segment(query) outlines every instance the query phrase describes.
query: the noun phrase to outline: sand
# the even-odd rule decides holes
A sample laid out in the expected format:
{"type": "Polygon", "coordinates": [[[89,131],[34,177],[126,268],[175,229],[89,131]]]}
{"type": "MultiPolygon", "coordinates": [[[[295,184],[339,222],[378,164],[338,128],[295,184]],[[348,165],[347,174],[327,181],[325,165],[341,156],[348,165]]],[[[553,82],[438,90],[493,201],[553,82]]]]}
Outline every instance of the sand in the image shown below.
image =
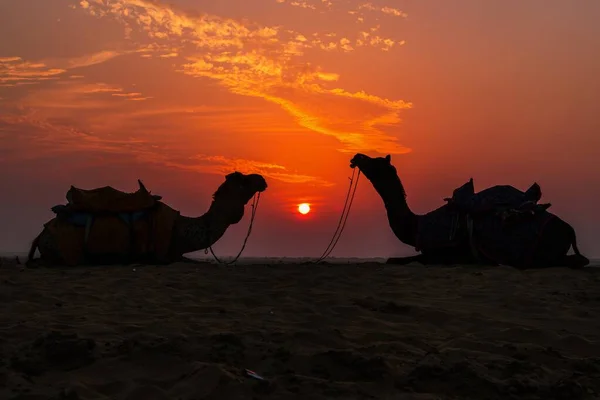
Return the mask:
{"type": "Polygon", "coordinates": [[[58,269],[28,269],[4,264],[0,269],[0,399],[326,399],[583,399],[600,398],[600,267],[577,271],[562,269],[520,271],[505,267],[391,267],[373,263],[357,265],[260,265],[233,267],[181,264],[166,266],[105,267],[58,269]],[[247,376],[245,369],[254,370],[264,381],[247,376]]]}

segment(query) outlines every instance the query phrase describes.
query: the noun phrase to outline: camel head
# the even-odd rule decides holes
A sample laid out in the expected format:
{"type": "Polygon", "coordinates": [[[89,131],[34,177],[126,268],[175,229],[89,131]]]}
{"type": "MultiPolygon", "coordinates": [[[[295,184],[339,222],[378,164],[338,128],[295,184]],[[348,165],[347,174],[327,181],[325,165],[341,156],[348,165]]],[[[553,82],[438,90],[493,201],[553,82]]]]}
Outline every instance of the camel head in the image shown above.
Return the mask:
{"type": "Polygon", "coordinates": [[[236,171],[227,175],[224,183],[222,183],[213,196],[214,201],[213,204],[217,208],[216,212],[221,212],[228,216],[228,220],[230,224],[238,223],[244,215],[244,207],[257,192],[262,192],[267,189],[267,183],[263,176],[256,174],[244,174],[236,171]]]}
{"type": "Polygon", "coordinates": [[[350,167],[353,168],[358,167],[360,171],[364,174],[367,179],[374,183],[377,182],[382,182],[397,176],[397,172],[395,168],[391,163],[391,157],[389,154],[384,157],[370,157],[364,154],[358,153],[350,160],[350,167]]]}

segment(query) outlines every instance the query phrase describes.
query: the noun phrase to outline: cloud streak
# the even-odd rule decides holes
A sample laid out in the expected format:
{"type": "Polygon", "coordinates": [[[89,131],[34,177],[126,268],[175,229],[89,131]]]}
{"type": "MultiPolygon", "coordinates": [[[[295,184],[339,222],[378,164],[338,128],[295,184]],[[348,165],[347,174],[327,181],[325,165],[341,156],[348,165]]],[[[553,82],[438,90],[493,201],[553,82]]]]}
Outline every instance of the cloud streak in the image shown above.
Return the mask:
{"type": "Polygon", "coordinates": [[[387,15],[397,17],[403,17],[403,18],[407,17],[407,14],[399,9],[393,7],[387,6],[376,6],[371,3],[364,3],[358,7],[358,10],[366,10],[371,11],[380,12],[387,15]]]}
{"type": "Polygon", "coordinates": [[[339,81],[340,75],[303,60],[306,51],[332,51],[353,52],[363,46],[388,51],[403,42],[377,36],[378,27],[358,33],[354,40],[344,37],[335,38],[336,34],[304,34],[279,27],[263,26],[207,14],[191,15],[164,4],[142,0],[114,0],[109,3],[98,0],[89,0],[80,4],[84,11],[98,17],[110,17],[122,23],[133,34],[142,34],[158,48],[171,47],[169,54],[177,54],[186,60],[176,70],[192,77],[213,79],[231,92],[240,95],[260,98],[278,105],[292,116],[300,126],[318,133],[334,137],[341,142],[343,151],[372,151],[402,153],[410,150],[398,143],[396,138],[381,131],[377,126],[395,124],[400,121],[400,112],[411,107],[411,103],[383,98],[361,91],[350,91],[334,85],[339,81]]]}
{"type": "Polygon", "coordinates": [[[42,116],[34,110],[29,110],[23,113],[8,115],[0,115],[0,138],[8,138],[2,141],[11,152],[11,157],[6,157],[2,162],[21,161],[40,158],[39,154],[52,158],[71,153],[85,153],[91,157],[94,155],[111,154],[124,162],[135,162],[145,165],[155,165],[166,168],[221,175],[236,171],[247,173],[259,173],[268,178],[285,183],[298,184],[310,184],[318,186],[332,186],[332,183],[315,176],[293,173],[284,166],[277,164],[241,158],[233,158],[220,155],[197,154],[192,156],[185,156],[172,151],[166,152],[149,141],[128,137],[101,137],[67,123],[42,116]],[[29,128],[26,135],[17,135],[16,132],[22,132],[23,127],[29,128]],[[20,145],[27,141],[27,146],[20,145]]]}
{"type": "Polygon", "coordinates": [[[231,158],[220,155],[214,156],[201,154],[191,158],[198,162],[189,167],[190,169],[221,174],[225,174],[232,171],[239,171],[245,173],[258,173],[268,178],[274,179],[285,183],[302,184],[312,184],[320,186],[332,186],[333,184],[327,181],[317,177],[308,175],[291,173],[282,165],[251,160],[240,158],[231,158]]]}
{"type": "Polygon", "coordinates": [[[140,92],[130,92],[116,85],[101,83],[92,83],[70,80],[38,90],[25,96],[17,103],[2,105],[0,116],[0,142],[3,148],[9,150],[10,156],[3,157],[2,163],[19,162],[43,158],[55,158],[70,154],[86,154],[91,164],[93,159],[101,160],[108,155],[114,162],[133,163],[170,169],[222,175],[235,171],[259,173],[270,179],[290,184],[305,184],[330,187],[331,183],[319,177],[291,172],[285,166],[246,158],[234,158],[221,155],[195,154],[193,148],[172,147],[166,142],[155,139],[143,132],[130,131],[127,126],[138,125],[136,121],[157,121],[169,116],[181,119],[187,116],[227,112],[227,109],[206,107],[136,108],[127,108],[117,105],[124,100],[139,101],[149,99],[140,92]]]}
{"type": "Polygon", "coordinates": [[[57,79],[59,75],[65,74],[66,69],[48,67],[45,63],[36,63],[25,61],[19,57],[2,57],[0,60],[0,86],[7,87],[29,84],[35,84],[43,81],[57,79]]]}

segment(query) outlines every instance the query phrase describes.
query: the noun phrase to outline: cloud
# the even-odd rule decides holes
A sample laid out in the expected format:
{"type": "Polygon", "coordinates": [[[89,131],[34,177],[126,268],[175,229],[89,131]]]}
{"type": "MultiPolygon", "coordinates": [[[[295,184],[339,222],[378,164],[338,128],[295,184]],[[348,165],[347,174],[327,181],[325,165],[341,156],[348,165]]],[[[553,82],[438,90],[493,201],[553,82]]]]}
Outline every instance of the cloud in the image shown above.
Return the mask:
{"type": "MultiPolygon", "coordinates": [[[[72,57],[28,61],[10,54],[0,58],[0,85],[45,84],[36,86],[34,91],[6,89],[13,98],[0,102],[0,144],[13,146],[13,158],[56,157],[77,153],[95,155],[99,161],[105,155],[138,163],[205,173],[223,174],[235,169],[245,172],[257,172],[280,182],[328,186],[332,184],[320,177],[298,173],[283,165],[242,158],[228,158],[221,155],[219,144],[204,143],[202,135],[214,132],[245,135],[286,132],[301,135],[308,130],[337,139],[340,152],[375,151],[386,153],[401,153],[410,151],[385,129],[399,123],[401,113],[413,105],[407,101],[387,98],[357,87],[350,87],[340,71],[313,63],[313,55],[335,52],[351,63],[353,55],[367,48],[388,51],[396,49],[403,41],[384,37],[377,26],[352,24],[352,31],[334,32],[299,32],[280,26],[267,26],[205,14],[193,15],[154,1],[140,0],[84,0],[76,4],[82,14],[118,21],[126,28],[123,41],[113,48],[72,57]],[[155,66],[157,70],[169,69],[177,77],[167,82],[184,85],[195,78],[218,83],[209,90],[220,90],[243,96],[258,98],[276,105],[286,112],[275,122],[261,126],[255,121],[273,118],[272,108],[263,107],[260,111],[233,109],[228,105],[211,109],[184,106],[189,99],[161,99],[162,80],[147,90],[139,79],[138,85],[118,84],[119,75],[112,66],[96,67],[119,57],[129,57],[126,65],[145,70],[149,77],[155,66]],[[90,81],[90,77],[106,78],[106,82],[90,81]],[[201,142],[203,154],[195,155],[201,142]]],[[[333,8],[332,3],[316,1],[315,7],[333,8]]],[[[285,0],[293,7],[311,9],[285,0]]],[[[349,21],[355,18],[343,13],[349,21]]]]}
{"type": "Polygon", "coordinates": [[[53,158],[75,154],[87,154],[90,160],[100,160],[109,155],[114,160],[196,172],[222,175],[236,170],[248,173],[260,173],[268,178],[286,183],[301,183],[329,187],[331,183],[319,177],[291,172],[285,166],[243,158],[232,158],[219,155],[195,154],[192,146],[172,147],[162,134],[155,138],[139,121],[146,121],[149,126],[155,125],[157,121],[166,121],[170,128],[174,127],[173,121],[180,121],[187,117],[188,124],[195,125],[195,116],[201,116],[204,125],[210,128],[211,115],[221,120],[228,112],[247,120],[241,109],[202,106],[194,107],[175,107],[137,108],[133,106],[125,108],[117,104],[123,100],[138,101],[149,99],[140,92],[126,90],[116,85],[104,83],[91,83],[68,79],[60,84],[42,88],[26,95],[17,102],[4,105],[0,108],[0,143],[11,154],[2,162],[21,162],[43,158],[53,158]]]}
{"type": "MultiPolygon", "coordinates": [[[[289,6],[297,7],[305,9],[313,10],[317,10],[318,9],[316,5],[306,1],[300,0],[301,1],[295,0],[275,0],[276,2],[281,4],[284,3],[291,5],[289,6]]],[[[320,4],[325,4],[325,2],[321,3],[317,3],[320,4]]]]}
{"type": "Polygon", "coordinates": [[[55,81],[64,78],[74,79],[84,77],[76,74],[65,77],[65,73],[73,69],[84,68],[103,63],[123,55],[153,51],[161,51],[165,48],[158,46],[151,47],[147,46],[143,46],[135,49],[121,51],[111,50],[106,50],[80,56],[68,58],[60,58],[46,59],[38,61],[27,61],[18,56],[6,57],[0,57],[0,86],[7,87],[36,84],[47,81],[55,81]]]}
{"type": "Polygon", "coordinates": [[[234,171],[239,171],[245,173],[259,173],[267,178],[271,178],[285,183],[304,184],[313,184],[321,186],[332,186],[333,184],[318,177],[307,175],[291,173],[284,166],[276,164],[257,161],[239,158],[231,158],[220,155],[214,156],[200,154],[191,159],[198,161],[189,168],[204,172],[211,172],[221,174],[225,174],[234,171]]]}
{"type": "Polygon", "coordinates": [[[111,138],[101,137],[83,129],[74,127],[71,121],[62,123],[60,119],[40,116],[36,110],[22,110],[18,113],[0,114],[0,139],[5,149],[10,150],[2,162],[9,162],[17,160],[21,163],[26,161],[43,157],[54,158],[73,153],[84,153],[90,157],[109,154],[124,161],[190,171],[194,172],[224,175],[236,170],[245,173],[258,173],[268,178],[287,183],[299,184],[298,183],[322,186],[331,186],[333,184],[318,177],[290,172],[286,167],[276,164],[242,158],[232,158],[219,155],[198,154],[186,157],[173,151],[167,151],[149,141],[131,137],[115,136],[111,138]]]}
{"type": "Polygon", "coordinates": [[[303,60],[306,50],[320,50],[352,52],[361,47],[369,46],[388,51],[400,42],[375,35],[378,27],[370,29],[366,36],[357,32],[356,39],[340,35],[336,41],[333,34],[304,34],[279,27],[263,26],[246,21],[239,21],[207,14],[191,15],[164,4],[143,0],[115,0],[109,3],[94,0],[87,2],[84,11],[96,16],[114,18],[135,32],[143,33],[158,48],[170,47],[170,53],[177,53],[185,61],[176,70],[192,77],[213,79],[232,93],[259,98],[278,105],[292,116],[299,125],[315,132],[334,137],[342,143],[344,151],[375,151],[391,153],[403,153],[410,150],[398,143],[396,138],[380,130],[378,125],[398,124],[400,111],[411,107],[411,103],[386,99],[364,92],[353,92],[333,86],[341,77],[337,74],[303,60]]]}
{"type": "Polygon", "coordinates": [[[365,9],[371,11],[376,11],[392,16],[399,17],[403,17],[403,18],[407,17],[407,14],[399,9],[387,6],[379,7],[381,6],[375,6],[371,3],[364,3],[357,8],[361,10],[365,9]]]}
{"type": "Polygon", "coordinates": [[[0,57],[0,63],[9,63],[19,61],[21,61],[21,58],[19,57],[0,57]]]}
{"type": "Polygon", "coordinates": [[[361,23],[365,22],[366,15],[363,11],[376,12],[389,16],[406,18],[408,15],[403,11],[397,8],[389,6],[377,6],[370,2],[361,4],[355,8],[351,7],[353,2],[333,2],[329,0],[314,0],[310,1],[300,0],[274,0],[278,3],[315,11],[322,13],[329,12],[342,12],[356,17],[356,21],[361,23]]]}
{"type": "Polygon", "coordinates": [[[58,76],[66,72],[66,69],[56,68],[52,68],[43,63],[36,63],[24,61],[19,57],[4,57],[0,59],[0,86],[16,86],[26,84],[33,84],[48,80],[57,79],[58,76]]]}
{"type": "Polygon", "coordinates": [[[395,16],[400,17],[404,17],[405,19],[408,15],[402,11],[401,10],[390,7],[384,7],[380,9],[380,11],[386,14],[395,16]]]}
{"type": "Polygon", "coordinates": [[[152,98],[150,97],[143,97],[141,93],[137,92],[130,92],[128,93],[112,93],[111,95],[115,97],[121,97],[127,99],[125,100],[134,101],[142,101],[147,100],[152,98]]]}
{"type": "Polygon", "coordinates": [[[149,98],[138,92],[130,92],[117,85],[98,82],[88,82],[72,79],[59,82],[54,87],[40,88],[34,93],[25,94],[21,99],[14,101],[18,106],[24,108],[35,109],[42,113],[46,110],[54,114],[62,112],[66,115],[74,109],[87,109],[91,112],[99,112],[106,108],[118,107],[117,102],[124,100],[144,100],[149,98]]]}
{"type": "Polygon", "coordinates": [[[171,52],[173,53],[162,54],[158,56],[161,58],[172,58],[177,57],[180,55],[176,52],[171,52]]]}
{"type": "MultiPolygon", "coordinates": [[[[65,74],[72,70],[85,68],[105,63],[118,57],[135,54],[148,55],[150,58],[152,52],[162,58],[173,58],[178,56],[176,49],[168,45],[153,43],[141,45],[136,43],[130,45],[128,49],[114,50],[105,50],[73,57],[51,58],[33,61],[17,56],[0,57],[0,87],[12,87],[38,84],[46,82],[57,82],[64,79],[80,79],[85,77],[78,72],[69,75],[65,74]]],[[[149,98],[138,98],[137,100],[144,100],[149,98]]],[[[84,1],[88,8],[90,3],[84,1]]]]}
{"type": "MultiPolygon", "coordinates": [[[[60,118],[49,118],[43,115],[39,115],[38,110],[32,109],[21,109],[17,111],[9,112],[5,109],[0,118],[0,124],[7,133],[0,136],[3,146],[12,147],[11,158],[20,162],[32,159],[47,157],[55,157],[69,153],[78,153],[82,152],[95,153],[107,153],[124,154],[132,150],[131,146],[140,142],[127,138],[117,138],[113,139],[101,138],[73,125],[70,121],[63,122],[60,118]]],[[[7,157],[6,162],[10,161],[7,157]]]]}
{"type": "Polygon", "coordinates": [[[304,1],[290,1],[289,4],[293,6],[302,8],[316,10],[316,6],[315,6],[304,1]]]}
{"type": "Polygon", "coordinates": [[[132,52],[130,51],[121,52],[117,51],[110,51],[106,50],[95,53],[74,58],[68,59],[66,67],[68,69],[82,68],[106,62],[119,56],[130,53],[132,52]]]}
{"type": "Polygon", "coordinates": [[[125,100],[132,101],[143,101],[148,100],[154,98],[152,97],[127,97],[127,99],[125,100]]]}

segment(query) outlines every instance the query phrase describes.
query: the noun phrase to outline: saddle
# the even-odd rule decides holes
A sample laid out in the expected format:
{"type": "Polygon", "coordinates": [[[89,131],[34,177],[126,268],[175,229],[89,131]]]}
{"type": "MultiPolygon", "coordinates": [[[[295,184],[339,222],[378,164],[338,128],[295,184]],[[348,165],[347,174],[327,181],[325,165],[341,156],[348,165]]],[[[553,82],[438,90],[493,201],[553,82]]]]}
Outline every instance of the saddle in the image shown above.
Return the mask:
{"type": "Polygon", "coordinates": [[[538,204],[542,194],[540,186],[535,182],[524,192],[507,185],[500,185],[494,186],[477,193],[474,190],[473,179],[471,178],[468,182],[454,190],[451,198],[444,199],[451,210],[461,214],[466,214],[474,217],[491,212],[495,212],[501,215],[508,216],[515,216],[531,214],[539,212],[546,211],[551,205],[550,203],[538,204]]]}
{"type": "Polygon", "coordinates": [[[151,194],[138,179],[139,189],[131,193],[124,192],[108,186],[88,190],[71,186],[66,195],[68,203],[51,207],[57,217],[45,224],[55,240],[61,257],[66,264],[73,265],[84,263],[111,263],[111,258],[120,260],[128,258],[134,260],[143,257],[166,260],[169,251],[172,229],[179,213],[161,202],[161,196],[151,194]]]}
{"type": "Polygon", "coordinates": [[[542,195],[540,186],[536,183],[524,192],[508,185],[497,185],[475,193],[472,177],[469,181],[454,190],[452,197],[444,199],[446,204],[422,216],[419,223],[416,247],[418,250],[457,246],[465,237],[472,241],[474,224],[484,219],[500,220],[504,227],[516,226],[531,220],[533,216],[547,210],[552,204],[537,204],[542,195]]]}
{"type": "Polygon", "coordinates": [[[57,205],[51,209],[55,214],[80,212],[81,213],[104,214],[131,213],[152,208],[162,197],[157,195],[153,195],[148,191],[140,180],[138,180],[139,188],[136,192],[130,193],[124,192],[113,188],[109,186],[86,190],[71,186],[66,195],[68,205],[57,205]]]}

